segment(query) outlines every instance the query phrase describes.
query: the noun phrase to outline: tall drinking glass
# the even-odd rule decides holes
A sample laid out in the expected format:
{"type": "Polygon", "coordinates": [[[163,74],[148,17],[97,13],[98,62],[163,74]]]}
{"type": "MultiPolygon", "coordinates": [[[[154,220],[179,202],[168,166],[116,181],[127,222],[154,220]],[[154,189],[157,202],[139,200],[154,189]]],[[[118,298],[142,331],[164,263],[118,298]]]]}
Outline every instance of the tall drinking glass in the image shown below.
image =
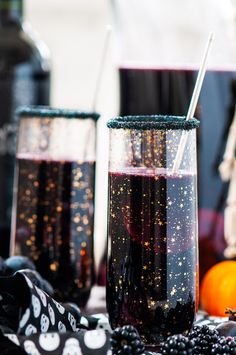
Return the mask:
{"type": "Polygon", "coordinates": [[[37,270],[54,285],[56,299],[73,301],[81,306],[86,305],[94,279],[93,234],[94,210],[95,151],[96,121],[99,116],[95,113],[87,113],[77,111],[36,107],[23,109],[19,112],[20,120],[15,176],[15,185],[12,224],[11,254],[28,256],[35,262],[37,270]]]}
{"type": "Polygon", "coordinates": [[[108,218],[108,255],[107,288],[107,307],[112,328],[128,324],[134,325],[138,330],[144,342],[148,345],[155,345],[171,334],[182,333],[189,331],[194,321],[198,302],[198,249],[196,165],[196,128],[199,122],[195,119],[186,121],[184,117],[162,116],[129,116],[112,119],[107,123],[110,130],[109,187],[108,218]],[[187,141],[180,164],[174,170],[174,164],[182,134],[187,134],[187,141]]]}

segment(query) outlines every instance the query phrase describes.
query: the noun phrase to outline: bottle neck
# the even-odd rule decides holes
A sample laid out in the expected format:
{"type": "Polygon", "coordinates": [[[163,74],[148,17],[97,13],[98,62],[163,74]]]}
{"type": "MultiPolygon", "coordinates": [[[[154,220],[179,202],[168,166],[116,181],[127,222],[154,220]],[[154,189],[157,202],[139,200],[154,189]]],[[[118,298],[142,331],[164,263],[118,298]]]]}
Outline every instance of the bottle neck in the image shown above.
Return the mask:
{"type": "Polygon", "coordinates": [[[15,25],[19,25],[22,23],[23,11],[23,0],[0,0],[0,27],[10,27],[15,25]]]}

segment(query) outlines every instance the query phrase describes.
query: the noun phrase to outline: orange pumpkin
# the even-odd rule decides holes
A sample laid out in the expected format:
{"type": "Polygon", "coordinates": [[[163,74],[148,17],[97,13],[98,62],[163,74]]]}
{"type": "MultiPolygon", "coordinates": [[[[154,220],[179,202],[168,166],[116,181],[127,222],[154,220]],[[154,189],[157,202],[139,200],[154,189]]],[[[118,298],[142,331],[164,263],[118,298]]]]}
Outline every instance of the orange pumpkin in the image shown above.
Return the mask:
{"type": "Polygon", "coordinates": [[[208,314],[218,316],[225,316],[225,312],[226,308],[236,308],[236,261],[223,261],[211,267],[205,275],[202,281],[200,289],[200,301],[202,309],[205,310],[208,314]]]}

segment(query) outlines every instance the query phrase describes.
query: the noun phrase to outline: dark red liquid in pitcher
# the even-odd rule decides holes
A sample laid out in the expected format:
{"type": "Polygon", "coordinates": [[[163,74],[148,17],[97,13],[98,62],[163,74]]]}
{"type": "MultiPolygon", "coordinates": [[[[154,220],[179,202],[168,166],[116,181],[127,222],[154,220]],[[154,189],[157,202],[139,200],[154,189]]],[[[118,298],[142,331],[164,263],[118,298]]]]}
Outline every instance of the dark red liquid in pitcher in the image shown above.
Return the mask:
{"type": "Polygon", "coordinates": [[[112,328],[126,324],[132,324],[137,328],[144,341],[148,344],[157,344],[170,334],[182,333],[191,329],[195,316],[198,287],[197,280],[198,276],[196,230],[196,181],[195,176],[185,174],[179,175],[166,175],[161,169],[157,172],[140,168],[135,169],[109,173],[109,203],[108,258],[107,293],[107,306],[112,328]]]}
{"type": "Polygon", "coordinates": [[[15,237],[15,254],[26,255],[33,259],[39,272],[52,283],[55,289],[57,299],[65,301],[72,301],[82,306],[87,302],[94,279],[93,248],[93,226],[94,204],[94,176],[95,162],[44,160],[29,159],[18,157],[16,171],[18,183],[15,237]]]}
{"type": "MultiPolygon", "coordinates": [[[[231,70],[207,70],[203,84],[197,110],[195,114],[201,121],[198,131],[198,181],[199,203],[200,272],[202,276],[208,268],[223,258],[223,251],[225,247],[223,221],[223,215],[228,189],[228,184],[222,182],[218,171],[218,167],[223,157],[229,127],[233,117],[236,103],[236,67],[231,70]]],[[[196,79],[197,70],[181,68],[140,68],[124,67],[119,69],[120,79],[120,115],[157,114],[163,114],[186,115],[196,79]]]]}

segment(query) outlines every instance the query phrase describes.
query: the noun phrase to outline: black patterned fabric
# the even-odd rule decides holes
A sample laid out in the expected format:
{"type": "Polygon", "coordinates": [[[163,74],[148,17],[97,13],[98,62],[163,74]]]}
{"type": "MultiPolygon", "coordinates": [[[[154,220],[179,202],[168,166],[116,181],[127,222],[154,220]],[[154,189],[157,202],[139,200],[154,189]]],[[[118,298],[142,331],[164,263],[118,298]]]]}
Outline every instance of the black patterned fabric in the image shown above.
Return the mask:
{"type": "Polygon", "coordinates": [[[102,315],[85,317],[81,314],[70,311],[32,283],[24,273],[18,272],[12,276],[0,278],[0,328],[2,332],[0,335],[0,354],[9,354],[10,350],[13,354],[22,353],[36,355],[42,354],[83,355],[97,354],[98,355],[111,355],[109,327],[106,317],[102,315]]]}
{"type": "Polygon", "coordinates": [[[49,354],[56,355],[60,354],[65,355],[84,355],[82,354],[90,355],[94,354],[101,355],[111,355],[108,335],[105,331],[100,329],[101,330],[78,330],[75,332],[67,332],[63,333],[57,332],[39,333],[28,336],[23,336],[12,334],[8,334],[7,338],[17,346],[24,350],[26,354],[38,355],[43,354],[49,354]]]}
{"type": "MultiPolygon", "coordinates": [[[[34,355],[92,355],[112,355],[110,348],[110,329],[107,317],[101,314],[90,316],[85,316],[71,308],[57,302],[50,296],[32,283],[28,277],[22,272],[16,272],[13,276],[7,277],[0,277],[0,355],[7,355],[29,354],[34,355]]],[[[199,313],[196,323],[202,325],[206,324],[214,328],[217,323],[222,322],[225,318],[208,317],[207,315],[199,313]]],[[[151,354],[158,354],[146,352],[145,354],[151,354]]]]}

